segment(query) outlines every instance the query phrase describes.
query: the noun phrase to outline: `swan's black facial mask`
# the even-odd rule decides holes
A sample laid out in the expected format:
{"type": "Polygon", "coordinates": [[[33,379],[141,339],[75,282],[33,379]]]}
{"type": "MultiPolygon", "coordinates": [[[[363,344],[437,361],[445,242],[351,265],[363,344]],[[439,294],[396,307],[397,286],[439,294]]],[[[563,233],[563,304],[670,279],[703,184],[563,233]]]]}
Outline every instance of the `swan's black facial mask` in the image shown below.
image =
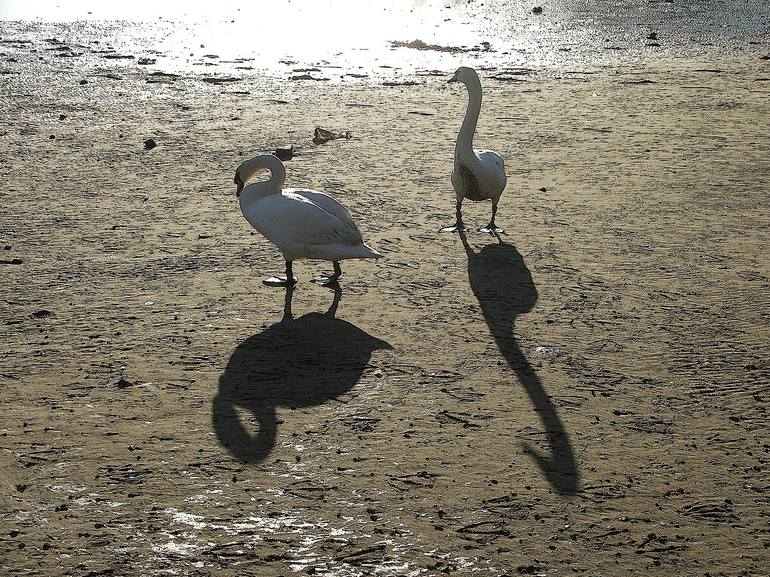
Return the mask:
{"type": "Polygon", "coordinates": [[[244,187],[244,183],[240,177],[239,173],[236,172],[236,174],[234,178],[234,182],[236,185],[236,197],[239,197],[241,192],[244,187]]]}
{"type": "Polygon", "coordinates": [[[451,79],[447,80],[447,83],[457,82],[458,80],[456,72],[451,79]]]}

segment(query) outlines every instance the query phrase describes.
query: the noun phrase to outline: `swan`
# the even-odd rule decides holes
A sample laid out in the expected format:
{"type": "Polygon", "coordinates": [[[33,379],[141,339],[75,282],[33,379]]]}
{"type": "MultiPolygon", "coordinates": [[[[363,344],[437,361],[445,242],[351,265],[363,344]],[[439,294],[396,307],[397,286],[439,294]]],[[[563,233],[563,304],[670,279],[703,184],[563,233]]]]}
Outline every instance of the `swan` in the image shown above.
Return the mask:
{"type": "Polygon", "coordinates": [[[292,270],[292,261],[304,258],[333,261],[334,273],[318,276],[314,281],[325,286],[333,285],[342,275],[339,260],[355,258],[381,258],[380,254],[363,242],[361,234],[347,209],[328,194],[312,190],[293,188],[282,189],[286,174],[284,165],[276,156],[267,154],[254,157],[241,163],[235,172],[236,195],[239,199],[241,211],[248,222],[259,232],[279,248],[286,262],[286,277],[271,277],[262,282],[270,286],[291,286],[297,282],[292,270]],[[270,180],[245,185],[257,172],[264,169],[270,170],[270,180]]]}
{"type": "Polygon", "coordinates": [[[473,150],[473,139],[481,107],[482,95],[481,83],[475,70],[468,67],[459,67],[449,82],[462,82],[467,88],[469,95],[467,110],[456,141],[454,156],[454,165],[450,179],[456,194],[456,221],[454,225],[442,228],[441,232],[456,232],[465,230],[462,219],[461,208],[464,198],[473,201],[492,200],[491,220],[487,226],[480,228],[479,232],[498,234],[504,231],[495,225],[495,218],[500,197],[506,185],[506,177],[503,158],[496,152],[489,150],[473,150]]]}

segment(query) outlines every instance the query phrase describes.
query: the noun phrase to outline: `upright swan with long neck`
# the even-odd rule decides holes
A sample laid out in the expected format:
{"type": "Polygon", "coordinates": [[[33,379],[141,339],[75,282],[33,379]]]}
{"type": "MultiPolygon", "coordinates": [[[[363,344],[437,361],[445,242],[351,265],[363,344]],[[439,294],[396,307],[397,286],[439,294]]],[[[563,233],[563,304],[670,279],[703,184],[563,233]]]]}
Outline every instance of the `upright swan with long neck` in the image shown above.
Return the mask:
{"type": "Polygon", "coordinates": [[[314,278],[319,284],[328,285],[334,283],[342,275],[339,260],[357,258],[380,258],[380,254],[364,243],[360,232],[347,209],[328,194],[306,189],[290,188],[282,189],[286,174],[283,163],[274,155],[261,155],[245,161],[237,168],[234,180],[242,213],[248,222],[259,232],[279,248],[286,262],[286,277],[270,277],[263,282],[271,286],[290,286],[297,282],[293,274],[292,261],[303,258],[333,261],[334,273],[314,278]],[[270,170],[270,180],[245,185],[256,173],[264,169],[270,170]]]}
{"type": "Polygon", "coordinates": [[[492,200],[492,213],[490,223],[478,231],[495,234],[503,232],[495,223],[498,203],[507,182],[503,158],[496,152],[489,150],[478,150],[473,148],[473,138],[481,108],[482,94],[481,84],[478,75],[472,68],[460,67],[448,82],[462,82],[468,90],[469,98],[465,116],[457,138],[454,155],[454,166],[451,176],[451,182],[456,194],[456,224],[442,228],[442,232],[465,231],[461,213],[462,203],[466,198],[472,201],[492,200]]]}

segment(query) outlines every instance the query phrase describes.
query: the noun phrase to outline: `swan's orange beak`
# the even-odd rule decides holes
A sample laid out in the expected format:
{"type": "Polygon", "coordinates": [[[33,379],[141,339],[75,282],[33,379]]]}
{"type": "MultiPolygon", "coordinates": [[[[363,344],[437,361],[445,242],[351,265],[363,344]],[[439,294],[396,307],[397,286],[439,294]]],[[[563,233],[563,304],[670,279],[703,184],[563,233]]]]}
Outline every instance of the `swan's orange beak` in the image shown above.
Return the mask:
{"type": "Polygon", "coordinates": [[[241,192],[244,188],[244,184],[237,172],[234,179],[234,183],[236,184],[236,197],[239,197],[241,192]]]}

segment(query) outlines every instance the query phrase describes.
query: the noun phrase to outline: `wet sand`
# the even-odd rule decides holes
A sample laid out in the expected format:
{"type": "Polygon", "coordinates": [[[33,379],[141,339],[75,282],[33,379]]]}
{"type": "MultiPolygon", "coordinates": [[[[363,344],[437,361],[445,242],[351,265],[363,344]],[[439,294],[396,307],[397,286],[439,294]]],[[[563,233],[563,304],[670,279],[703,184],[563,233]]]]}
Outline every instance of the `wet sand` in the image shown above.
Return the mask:
{"type": "MultiPolygon", "coordinates": [[[[621,575],[763,575],[770,562],[767,520],[770,370],[768,266],[770,68],[757,54],[651,59],[641,64],[547,74],[482,72],[485,96],[476,142],[505,156],[509,181],[497,215],[505,236],[438,234],[454,217],[448,174],[466,95],[439,75],[413,78],[415,85],[387,86],[353,80],[336,84],[258,77],[212,83],[215,74],[172,77],[109,61],[88,70],[44,52],[52,43],[3,41],[1,97],[0,324],[0,570],[7,575],[621,575]],[[307,186],[332,193],[350,208],[368,242],[386,256],[375,262],[345,262],[340,292],[309,284],[326,263],[301,261],[294,268],[301,282],[292,293],[263,286],[260,279],[283,270],[279,252],[246,224],[238,209],[231,177],[241,159],[293,143],[297,156],[287,163],[287,186],[307,186]],[[314,127],[351,131],[354,138],[313,145],[314,127]]],[[[465,221],[475,227],[487,224],[489,205],[466,203],[465,221]]]]}

